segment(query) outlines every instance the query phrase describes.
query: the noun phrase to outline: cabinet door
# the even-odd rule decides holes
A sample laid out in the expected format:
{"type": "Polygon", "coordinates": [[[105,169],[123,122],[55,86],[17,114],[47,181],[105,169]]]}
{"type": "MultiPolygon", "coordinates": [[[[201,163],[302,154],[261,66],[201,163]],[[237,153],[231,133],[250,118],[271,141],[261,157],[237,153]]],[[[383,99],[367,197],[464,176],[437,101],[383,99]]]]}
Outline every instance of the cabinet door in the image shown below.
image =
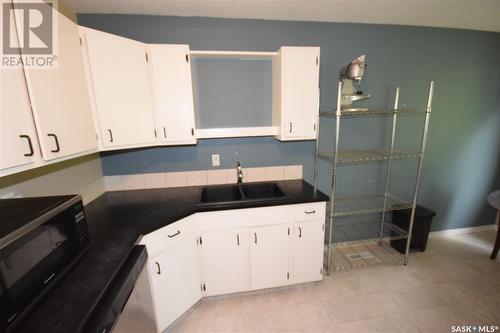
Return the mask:
{"type": "Polygon", "coordinates": [[[299,140],[316,139],[316,124],[319,111],[319,61],[320,49],[317,47],[281,47],[281,58],[281,140],[299,140]]]}
{"type": "Polygon", "coordinates": [[[300,283],[321,280],[323,275],[323,265],[324,233],[324,220],[316,220],[318,221],[313,221],[298,223],[294,224],[293,257],[293,273],[292,278],[294,283],[300,283]]]}
{"type": "Polygon", "coordinates": [[[150,259],[148,264],[150,270],[157,325],[159,331],[163,331],[174,321],[201,298],[201,288],[200,273],[198,255],[198,248],[195,235],[192,235],[183,239],[161,254],[150,259]]]}
{"type": "Polygon", "coordinates": [[[148,45],[148,53],[150,57],[150,69],[152,81],[154,105],[156,121],[156,127],[158,135],[158,141],[163,144],[168,145],[195,144],[196,140],[194,133],[194,114],[193,95],[189,49],[189,45],[158,45],[148,45]]]}
{"type": "Polygon", "coordinates": [[[94,150],[97,146],[94,126],[92,117],[90,100],[87,89],[77,25],[54,9],[53,14],[58,16],[58,27],[57,68],[51,69],[40,69],[27,67],[25,73],[33,109],[33,114],[43,156],[45,161],[94,150]]]}
{"type": "MultiPolygon", "coordinates": [[[[0,119],[0,169],[4,170],[10,168],[33,163],[35,159],[39,157],[38,143],[34,126],[24,74],[22,66],[16,68],[0,69],[0,88],[1,92],[0,119]]],[[[11,29],[15,29],[15,24],[11,21],[12,25],[11,29]]]]}
{"type": "Polygon", "coordinates": [[[290,235],[290,226],[286,224],[279,225],[255,228],[251,229],[249,234],[250,248],[251,276],[251,289],[258,289],[282,286],[288,284],[289,276],[289,261],[290,235]]]}
{"type": "Polygon", "coordinates": [[[207,296],[219,295],[244,291],[250,289],[250,278],[248,253],[249,247],[247,233],[247,229],[226,230],[207,232],[202,235],[202,244],[201,248],[203,265],[204,281],[207,296]]]}
{"type": "Polygon", "coordinates": [[[84,28],[85,36],[85,48],[88,58],[89,72],[91,76],[96,110],[101,138],[101,142],[104,147],[116,147],[123,148],[150,145],[155,143],[154,120],[151,91],[146,45],[133,40],[91,29],[84,28]]]}

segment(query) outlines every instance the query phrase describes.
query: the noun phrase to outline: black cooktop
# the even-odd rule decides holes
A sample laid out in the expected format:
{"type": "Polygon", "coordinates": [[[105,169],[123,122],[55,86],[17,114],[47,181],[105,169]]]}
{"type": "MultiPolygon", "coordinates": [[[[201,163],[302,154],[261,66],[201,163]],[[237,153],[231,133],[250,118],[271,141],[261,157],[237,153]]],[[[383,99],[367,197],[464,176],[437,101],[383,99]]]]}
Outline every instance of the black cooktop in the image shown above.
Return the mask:
{"type": "Polygon", "coordinates": [[[75,195],[65,195],[63,196],[54,196],[42,197],[24,198],[2,199],[0,201],[0,239],[10,234],[21,227],[41,216],[45,213],[51,210],[69,200],[75,197],[75,195]]]}

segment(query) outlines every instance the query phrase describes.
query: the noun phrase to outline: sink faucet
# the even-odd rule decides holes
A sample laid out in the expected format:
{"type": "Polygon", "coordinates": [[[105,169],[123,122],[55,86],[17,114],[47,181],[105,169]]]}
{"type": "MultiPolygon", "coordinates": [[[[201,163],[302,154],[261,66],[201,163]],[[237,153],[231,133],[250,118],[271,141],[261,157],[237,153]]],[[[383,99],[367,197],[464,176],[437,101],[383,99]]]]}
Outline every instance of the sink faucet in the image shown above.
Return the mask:
{"type": "Polygon", "coordinates": [[[237,178],[238,178],[237,183],[238,186],[242,185],[244,176],[243,173],[243,171],[241,165],[239,161],[237,161],[237,178]]]}

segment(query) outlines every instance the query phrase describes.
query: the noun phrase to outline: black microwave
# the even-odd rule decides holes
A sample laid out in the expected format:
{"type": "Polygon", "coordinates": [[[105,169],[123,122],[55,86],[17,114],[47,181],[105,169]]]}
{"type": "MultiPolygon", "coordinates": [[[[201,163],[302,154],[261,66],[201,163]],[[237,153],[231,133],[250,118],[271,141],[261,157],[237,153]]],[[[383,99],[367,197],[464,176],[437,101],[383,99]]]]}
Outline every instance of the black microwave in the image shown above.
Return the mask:
{"type": "Polygon", "coordinates": [[[60,196],[29,198],[7,199],[0,199],[0,332],[11,332],[17,325],[49,291],[84,253],[89,243],[89,236],[83,204],[80,196],[76,195],[60,196]]]}

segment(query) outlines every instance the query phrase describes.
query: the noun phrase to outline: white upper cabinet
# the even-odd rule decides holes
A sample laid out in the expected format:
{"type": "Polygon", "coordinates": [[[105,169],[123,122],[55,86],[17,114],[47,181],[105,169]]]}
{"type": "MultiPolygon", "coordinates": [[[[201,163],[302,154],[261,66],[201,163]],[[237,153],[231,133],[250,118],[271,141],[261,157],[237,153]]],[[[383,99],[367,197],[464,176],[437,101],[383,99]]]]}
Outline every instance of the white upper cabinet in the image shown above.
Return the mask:
{"type": "MultiPolygon", "coordinates": [[[[25,165],[32,165],[34,161],[40,159],[39,147],[30,106],[30,102],[25,81],[24,73],[22,67],[15,68],[0,69],[0,88],[1,92],[0,119],[0,169],[4,170],[25,165]]],[[[14,23],[10,29],[15,29],[14,23]]],[[[14,34],[13,38],[18,37],[14,34]]]]}
{"type": "Polygon", "coordinates": [[[22,67],[15,69],[0,69],[1,102],[0,137],[0,170],[31,164],[40,157],[38,142],[31,112],[29,99],[22,67]]]}
{"type": "Polygon", "coordinates": [[[97,145],[89,98],[85,76],[77,25],[63,15],[54,10],[54,14],[58,20],[58,35],[57,68],[51,69],[26,68],[25,73],[33,110],[33,114],[44,160],[49,160],[94,151],[97,145]]]}
{"type": "Polygon", "coordinates": [[[317,119],[319,112],[319,77],[320,47],[281,47],[280,50],[273,60],[273,126],[278,127],[278,134],[276,138],[281,141],[302,140],[312,140],[316,139],[316,133],[317,119]]]}
{"type": "Polygon", "coordinates": [[[193,94],[189,49],[189,45],[148,44],[148,51],[152,84],[157,136],[159,143],[165,145],[175,145],[196,144],[195,129],[193,94]]]}
{"type": "Polygon", "coordinates": [[[99,128],[101,148],[119,149],[152,145],[156,142],[152,97],[146,45],[136,41],[107,33],[87,28],[82,28],[84,40],[84,51],[87,57],[88,73],[92,85],[91,94],[94,98],[95,106],[94,110],[99,128]]]}

